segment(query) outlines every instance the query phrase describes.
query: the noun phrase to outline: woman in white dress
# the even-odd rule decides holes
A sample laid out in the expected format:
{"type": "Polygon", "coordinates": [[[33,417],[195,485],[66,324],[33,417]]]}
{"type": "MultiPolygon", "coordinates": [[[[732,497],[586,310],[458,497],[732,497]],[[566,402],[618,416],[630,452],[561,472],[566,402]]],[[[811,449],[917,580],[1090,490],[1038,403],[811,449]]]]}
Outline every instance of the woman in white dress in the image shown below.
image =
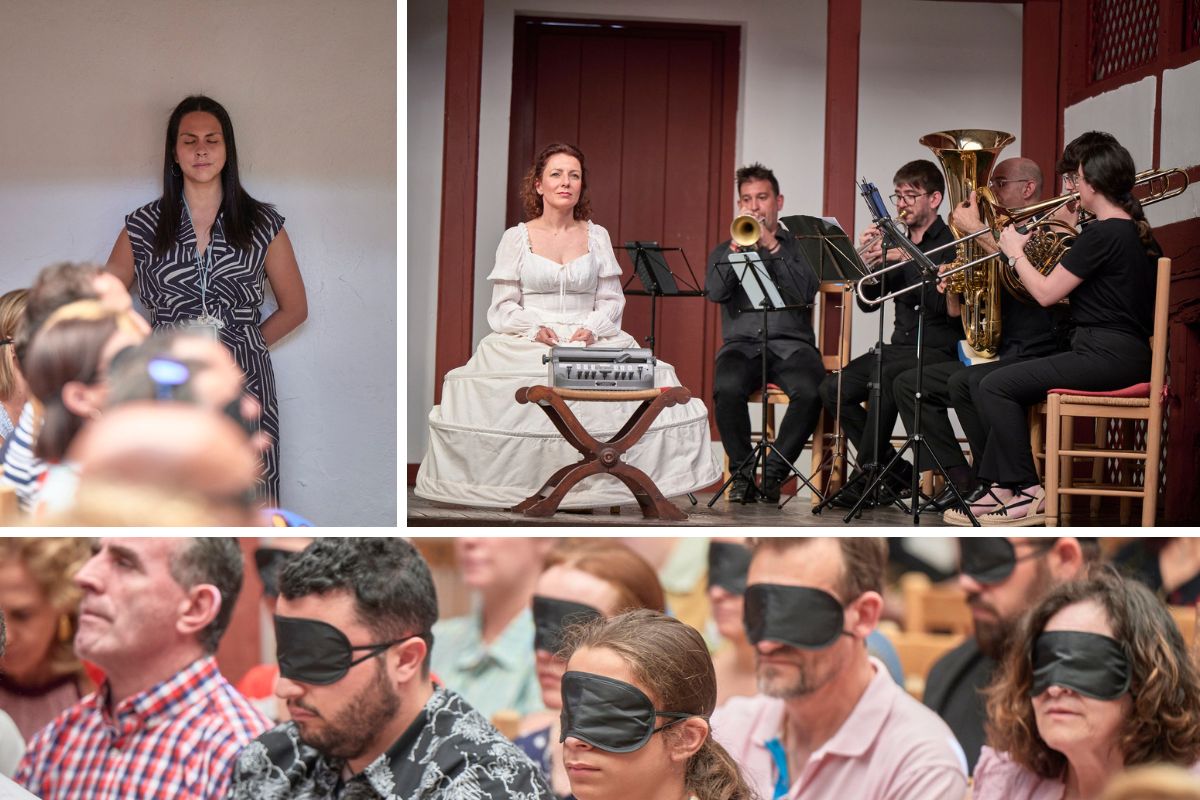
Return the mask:
{"type": "MultiPolygon", "coordinates": [[[[582,458],[563,438],[540,409],[515,402],[516,388],[547,382],[547,367],[541,360],[554,345],[636,348],[636,340],[620,329],[624,303],[618,265],[607,230],[591,222],[584,157],[576,147],[559,143],[542,149],[525,179],[522,191],[527,221],[507,230],[501,238],[492,272],[493,294],[487,317],[493,331],[482,340],[469,362],[445,375],[441,404],[430,411],[430,446],[417,475],[415,494],[426,499],[472,506],[510,508],[535,493],[556,470],[582,458]]],[[[639,443],[628,451],[625,461],[648,473],[665,496],[680,496],[717,482],[721,473],[712,452],[706,408],[694,397],[690,402],[665,409],[639,443]]],[[[634,497],[615,477],[599,475],[584,479],[567,494],[560,508],[583,508],[629,503],[634,497]]],[[[602,440],[615,435],[636,408],[636,403],[570,402],[573,411],[590,434],[602,440]]],[[[659,360],[655,372],[656,387],[680,385],[672,366],[659,360]]]]}

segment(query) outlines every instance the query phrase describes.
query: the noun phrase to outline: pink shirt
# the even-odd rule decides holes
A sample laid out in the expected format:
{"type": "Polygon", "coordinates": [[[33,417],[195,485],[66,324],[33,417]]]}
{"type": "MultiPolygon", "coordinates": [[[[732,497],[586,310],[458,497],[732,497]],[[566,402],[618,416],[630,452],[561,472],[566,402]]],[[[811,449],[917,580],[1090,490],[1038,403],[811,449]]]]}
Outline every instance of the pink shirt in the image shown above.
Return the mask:
{"type": "MultiPolygon", "coordinates": [[[[896,684],[880,661],[870,658],[876,674],[841,728],[811,756],[806,765],[792,778],[787,800],[962,800],[967,792],[965,761],[950,729],[934,712],[920,704],[896,684]]],[[[772,800],[776,778],[775,763],[765,743],[780,736],[785,710],[784,700],[761,696],[732,698],[712,716],[713,735],[742,767],[743,774],[764,800],[772,800]]]]}
{"type": "MultiPolygon", "coordinates": [[[[1065,793],[1065,784],[1062,778],[1045,778],[1011,760],[1007,753],[998,753],[990,747],[984,745],[974,773],[973,800],[1061,800],[1065,793]]],[[[1188,769],[1194,775],[1200,775],[1200,761],[1188,769]]]]}

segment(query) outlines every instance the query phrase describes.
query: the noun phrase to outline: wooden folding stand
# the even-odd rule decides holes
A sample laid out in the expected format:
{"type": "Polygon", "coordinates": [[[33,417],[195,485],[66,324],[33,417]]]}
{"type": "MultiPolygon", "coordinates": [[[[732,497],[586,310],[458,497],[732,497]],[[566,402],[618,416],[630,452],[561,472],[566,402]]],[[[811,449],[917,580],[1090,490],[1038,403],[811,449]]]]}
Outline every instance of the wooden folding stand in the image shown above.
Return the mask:
{"type": "Polygon", "coordinates": [[[680,386],[631,391],[605,391],[570,389],[537,385],[516,389],[517,403],[535,403],[542,408],[563,437],[584,456],[583,460],[559,469],[550,477],[539,491],[512,509],[532,517],[547,517],[553,515],[569,490],[582,479],[597,474],[608,474],[622,481],[632,492],[646,518],[686,520],[688,515],[665,498],[648,475],[621,460],[623,454],[641,439],[662,410],[691,400],[690,390],[680,386]],[[620,430],[608,442],[601,442],[585,431],[565,400],[613,402],[643,401],[620,430]]]}

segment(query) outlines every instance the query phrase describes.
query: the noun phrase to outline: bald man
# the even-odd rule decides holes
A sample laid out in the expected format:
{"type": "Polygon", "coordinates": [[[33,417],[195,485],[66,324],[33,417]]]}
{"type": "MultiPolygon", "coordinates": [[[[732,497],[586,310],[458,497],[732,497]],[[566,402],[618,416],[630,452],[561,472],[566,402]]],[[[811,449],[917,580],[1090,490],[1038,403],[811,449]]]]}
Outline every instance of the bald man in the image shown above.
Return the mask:
{"type": "MultiPolygon", "coordinates": [[[[111,410],[79,434],[68,457],[80,467],[79,494],[90,494],[98,484],[139,487],[194,503],[213,516],[214,524],[247,526],[261,524],[253,504],[253,491],[259,468],[258,456],[245,431],[227,416],[213,410],[176,402],[134,401],[111,410]]],[[[145,524],[155,524],[155,508],[144,508],[145,524]]]]}
{"type": "MultiPolygon", "coordinates": [[[[981,460],[990,424],[978,411],[975,399],[980,381],[993,370],[1020,360],[1050,355],[1057,351],[1051,310],[1023,303],[1002,289],[1000,293],[1001,341],[996,360],[969,366],[958,359],[926,366],[923,373],[920,433],[959,493],[971,503],[978,498],[976,469],[981,460]],[[948,408],[954,408],[970,445],[973,460],[968,466],[948,416],[948,408]]],[[[1035,162],[1026,158],[1009,158],[996,165],[988,184],[1000,206],[1011,209],[1030,205],[1042,198],[1042,173],[1035,162]]],[[[914,368],[898,375],[891,388],[907,433],[915,433],[917,373],[914,368]]],[[[965,235],[985,228],[973,190],[966,201],[951,212],[951,223],[965,235]]],[[[957,504],[949,484],[942,493],[922,507],[922,511],[943,512],[957,504]]],[[[946,292],[947,312],[951,317],[961,317],[961,295],[946,292]]],[[[985,235],[974,240],[993,253],[998,249],[993,237],[985,235]]],[[[934,465],[925,449],[921,447],[919,470],[932,469],[934,465]]],[[[946,522],[958,522],[958,514],[951,514],[946,522]]]]}

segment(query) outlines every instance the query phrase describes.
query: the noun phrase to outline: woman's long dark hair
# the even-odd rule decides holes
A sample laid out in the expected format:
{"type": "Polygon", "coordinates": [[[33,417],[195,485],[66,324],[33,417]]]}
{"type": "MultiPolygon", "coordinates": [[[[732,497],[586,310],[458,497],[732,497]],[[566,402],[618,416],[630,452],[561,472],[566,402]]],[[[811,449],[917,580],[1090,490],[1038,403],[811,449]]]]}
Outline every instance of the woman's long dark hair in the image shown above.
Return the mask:
{"type": "Polygon", "coordinates": [[[1091,186],[1130,215],[1136,223],[1139,237],[1151,258],[1161,257],[1162,253],[1140,203],[1132,194],[1136,172],[1132,156],[1110,133],[1091,131],[1081,135],[1069,143],[1057,165],[1058,172],[1073,174],[1082,164],[1084,177],[1091,186]]]}
{"type": "Polygon", "coordinates": [[[183,210],[183,175],[176,170],[175,149],[181,118],[190,112],[205,112],[213,115],[220,123],[226,151],[226,161],[221,173],[221,181],[223,193],[220,212],[223,216],[224,236],[229,242],[239,249],[248,248],[251,243],[254,224],[263,209],[272,207],[254,199],[243,188],[240,182],[233,126],[228,113],[222,105],[207,96],[195,95],[186,98],[176,106],[169,119],[166,133],[160,217],[154,239],[153,253],[157,257],[162,257],[175,241],[183,210]]]}

